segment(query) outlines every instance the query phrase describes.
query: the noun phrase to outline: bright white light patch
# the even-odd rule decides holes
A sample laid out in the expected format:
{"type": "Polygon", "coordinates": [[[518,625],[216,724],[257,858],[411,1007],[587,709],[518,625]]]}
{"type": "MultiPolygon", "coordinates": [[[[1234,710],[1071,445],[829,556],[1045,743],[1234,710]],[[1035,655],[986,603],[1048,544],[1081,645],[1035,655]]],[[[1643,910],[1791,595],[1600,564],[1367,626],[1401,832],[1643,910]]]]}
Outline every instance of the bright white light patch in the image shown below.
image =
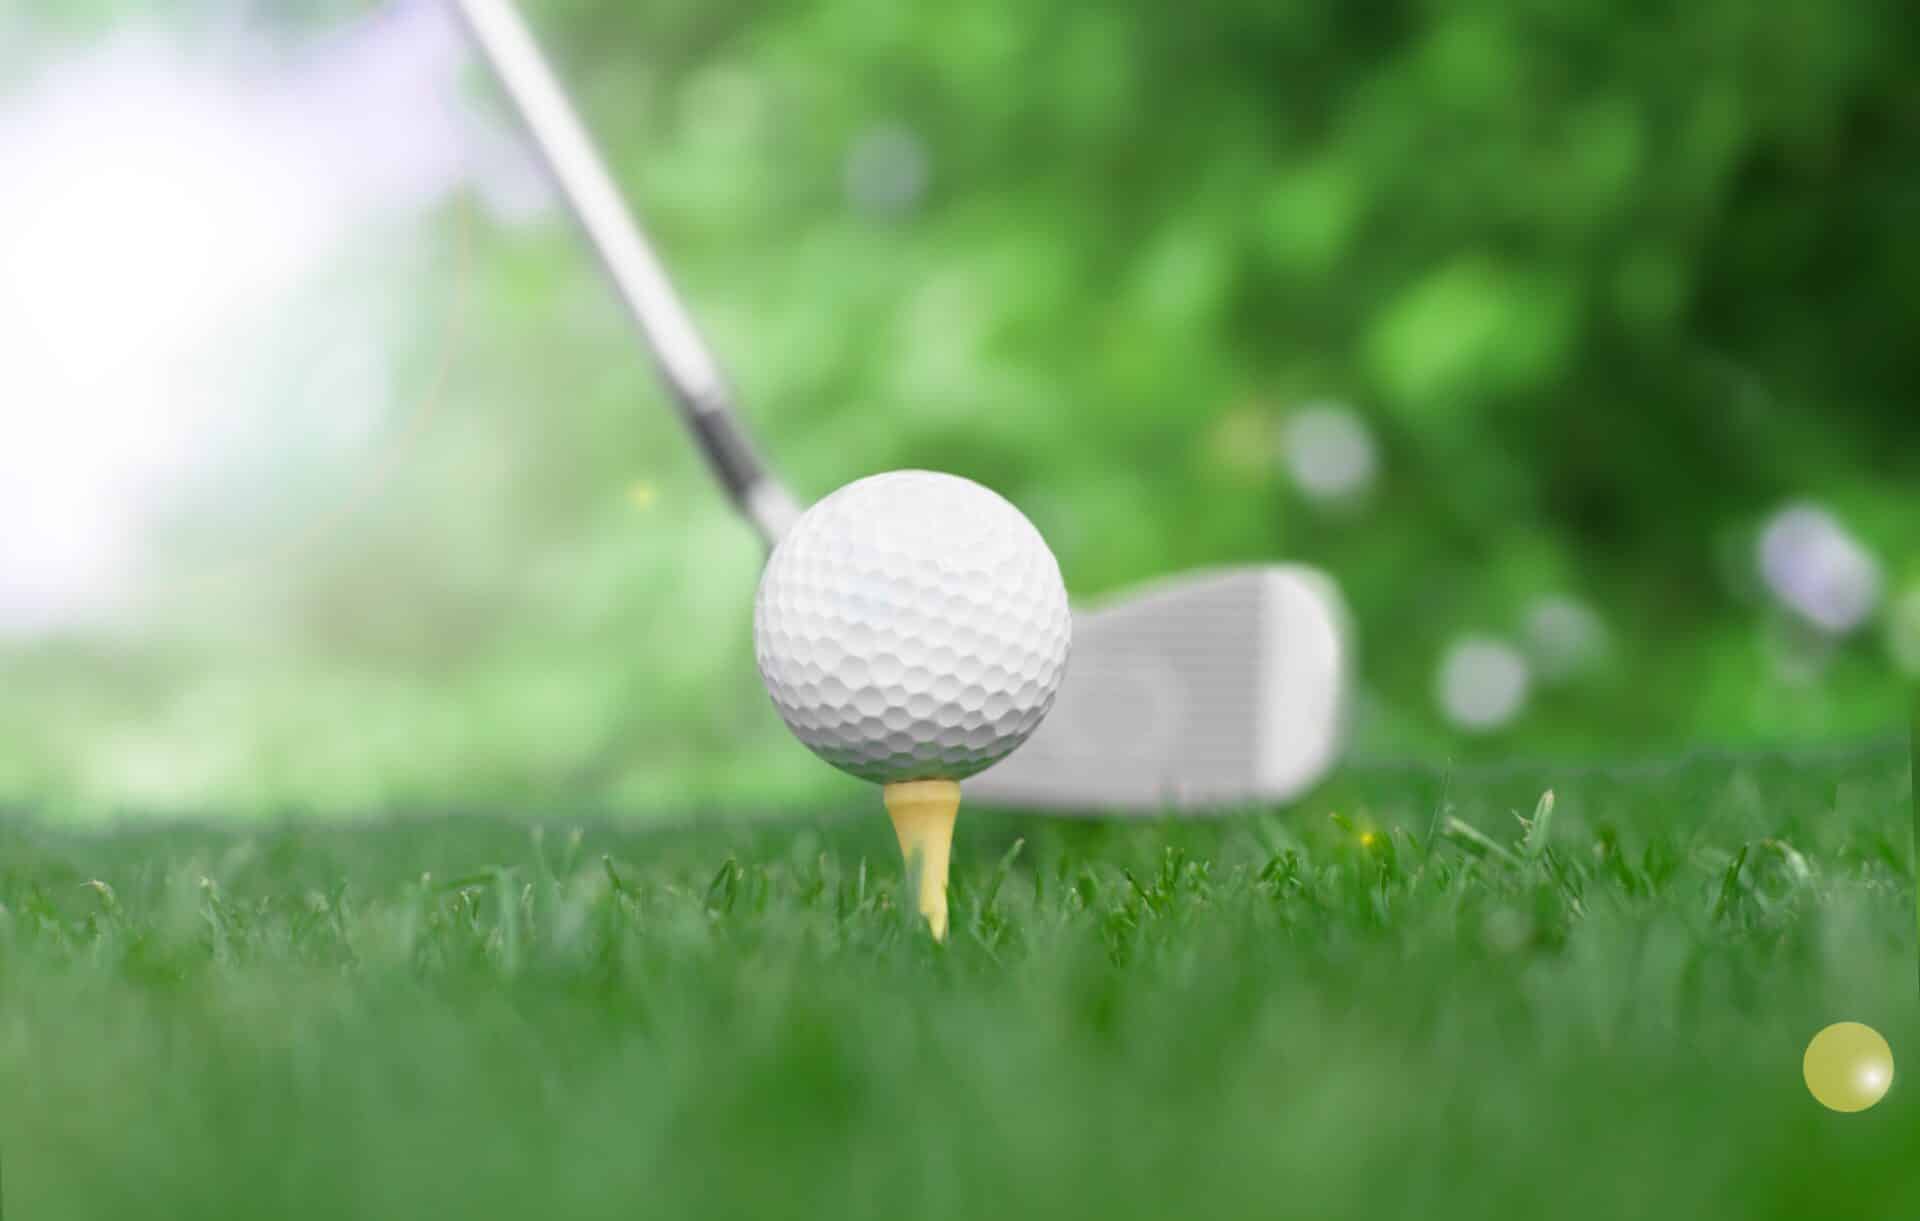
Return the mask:
{"type": "MultiPolygon", "coordinates": [[[[93,617],[125,600],[150,521],[188,485],[224,460],[237,437],[272,422],[235,418],[254,412],[264,326],[291,292],[373,222],[420,211],[442,199],[472,173],[475,121],[456,89],[465,46],[438,6],[412,3],[348,27],[291,62],[269,62],[239,46],[197,55],[159,36],[132,34],[46,64],[0,107],[0,474],[0,631],[36,631],[93,617]]],[[[363,327],[346,337],[354,367],[339,385],[372,390],[335,396],[325,405],[330,430],[368,432],[380,416],[390,352],[363,327]]],[[[510,174],[495,142],[485,166],[510,174]]]]}
{"type": "Polygon", "coordinates": [[[72,609],[110,599],[132,544],[128,521],[143,515],[156,486],[190,462],[197,440],[211,428],[215,394],[194,392],[198,362],[220,319],[266,276],[300,210],[269,178],[246,173],[246,158],[255,137],[244,126],[245,105],[233,91],[170,64],[155,43],[117,44],[93,61],[50,72],[20,104],[0,115],[0,164],[7,174],[0,204],[0,332],[9,336],[8,357],[0,370],[0,546],[0,615],[17,625],[42,626],[72,609]]]}
{"type": "Polygon", "coordinates": [[[1444,655],[1437,681],[1437,697],[1447,719],[1458,729],[1478,733],[1492,732],[1510,724],[1524,708],[1531,689],[1531,675],[1527,661],[1517,649],[1497,638],[1470,636],[1459,639],[1444,655]]]}
{"type": "Polygon", "coordinates": [[[1363,418],[1351,409],[1333,404],[1314,404],[1291,414],[1281,427],[1281,450],[1286,469],[1304,496],[1327,505],[1351,504],[1364,498],[1372,490],[1378,474],[1379,458],[1373,434],[1363,418]]]}
{"type": "Polygon", "coordinates": [[[1768,589],[1780,603],[1821,631],[1838,637],[1851,633],[1869,619],[1878,607],[1882,592],[1881,569],[1872,555],[1827,509],[1805,502],[1788,505],[1773,516],[1764,527],[1758,545],[1758,569],[1768,589]]]}

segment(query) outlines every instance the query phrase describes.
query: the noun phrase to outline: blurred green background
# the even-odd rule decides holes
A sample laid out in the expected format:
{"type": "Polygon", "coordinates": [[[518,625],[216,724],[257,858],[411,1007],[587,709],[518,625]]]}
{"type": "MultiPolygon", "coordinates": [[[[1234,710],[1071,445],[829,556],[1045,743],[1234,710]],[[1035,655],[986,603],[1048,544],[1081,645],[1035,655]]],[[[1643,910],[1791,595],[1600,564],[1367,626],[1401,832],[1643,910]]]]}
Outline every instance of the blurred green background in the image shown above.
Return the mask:
{"type": "MultiPolygon", "coordinates": [[[[1893,3],[1651,6],[1577,2],[1061,4],[528,0],[527,7],[735,379],[766,452],[804,495],[893,466],[937,467],[988,482],[1026,509],[1055,547],[1074,596],[1089,599],[1182,566],[1308,560],[1340,580],[1359,625],[1363,686],[1353,750],[1361,760],[1635,756],[1719,744],[1826,742],[1897,731],[1903,674],[1920,673],[1920,263],[1920,93],[1911,10],[1893,3]],[[1495,697],[1453,690],[1491,667],[1495,697]]],[[[0,381],[16,478],[43,478],[0,541],[0,610],[29,545],[66,556],[64,503],[121,497],[111,579],[82,599],[38,569],[36,610],[0,637],[0,799],[86,816],[148,811],[367,810],[508,803],[531,809],[761,809],[836,800],[855,791],[788,738],[757,684],[749,638],[759,547],[708,483],[581,242],[537,189],[491,196],[457,174],[391,208],[369,207],[271,298],[212,330],[219,388],[177,432],[205,454],[130,493],[106,477],[67,492],[33,449],[53,420],[82,419],[94,446],[121,428],[111,410],[0,381]],[[313,431],[343,411],[366,424],[338,444],[313,431]]],[[[417,19],[415,11],[356,4],[29,4],[0,23],[0,111],[26,131],[51,80],[136,38],[168,48],[199,83],[231,71],[260,97],[417,19]]],[[[298,113],[366,112],[321,162],[331,183],[382,157],[378,132],[415,113],[376,90],[338,87],[298,113]]],[[[516,149],[490,83],[471,64],[452,73],[465,116],[516,149]]],[[[126,260],[60,281],[103,300],[125,289],[126,260]]],[[[266,180],[295,141],[280,140],[241,173],[266,180]]],[[[136,193],[109,201],[135,233],[148,210],[136,193]]],[[[106,138],[64,142],[75,156],[114,158],[106,138]]]]}

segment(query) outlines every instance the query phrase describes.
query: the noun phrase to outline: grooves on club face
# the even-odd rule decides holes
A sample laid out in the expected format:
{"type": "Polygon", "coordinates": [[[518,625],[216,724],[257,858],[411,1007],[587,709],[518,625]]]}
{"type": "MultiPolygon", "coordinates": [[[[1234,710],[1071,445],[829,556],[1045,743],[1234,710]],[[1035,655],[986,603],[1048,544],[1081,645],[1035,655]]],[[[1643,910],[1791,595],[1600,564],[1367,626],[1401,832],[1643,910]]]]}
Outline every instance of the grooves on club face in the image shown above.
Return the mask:
{"type": "Polygon", "coordinates": [[[1308,566],[1279,565],[1210,570],[1167,578],[1143,590],[1075,615],[1073,652],[1054,707],[1034,735],[1008,758],[965,783],[969,802],[1054,810],[1145,814],[1218,810],[1251,803],[1287,801],[1314,785],[1338,759],[1345,740],[1353,649],[1347,613],[1332,579],[1308,566]]]}

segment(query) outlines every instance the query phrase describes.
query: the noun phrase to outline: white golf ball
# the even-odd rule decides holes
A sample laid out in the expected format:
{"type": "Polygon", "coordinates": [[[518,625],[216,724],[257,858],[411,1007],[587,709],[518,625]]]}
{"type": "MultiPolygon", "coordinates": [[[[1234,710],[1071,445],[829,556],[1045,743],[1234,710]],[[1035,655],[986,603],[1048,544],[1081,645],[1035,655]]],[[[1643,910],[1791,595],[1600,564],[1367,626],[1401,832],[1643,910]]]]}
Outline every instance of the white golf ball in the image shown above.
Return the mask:
{"type": "Polygon", "coordinates": [[[1051,706],[1070,651],[1071,617],[1057,562],[1037,530],[1020,511],[988,488],[956,476],[912,470],[875,475],[844,486],[807,510],[777,546],[759,583],[754,622],[756,657],[766,688],[787,725],[804,744],[835,767],[878,783],[926,779],[961,779],[1003,759],[1034,731],[1051,706]]]}

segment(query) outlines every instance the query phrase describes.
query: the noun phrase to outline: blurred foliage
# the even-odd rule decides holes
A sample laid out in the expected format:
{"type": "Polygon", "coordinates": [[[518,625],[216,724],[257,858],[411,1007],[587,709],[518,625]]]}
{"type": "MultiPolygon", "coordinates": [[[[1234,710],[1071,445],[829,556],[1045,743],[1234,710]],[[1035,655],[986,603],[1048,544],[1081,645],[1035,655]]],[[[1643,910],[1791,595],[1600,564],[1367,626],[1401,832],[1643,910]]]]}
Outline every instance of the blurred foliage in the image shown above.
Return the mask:
{"type": "MultiPolygon", "coordinates": [[[[1360,753],[1621,752],[1682,740],[1837,736],[1887,727],[1901,707],[1879,628],[1814,648],[1768,604],[1750,573],[1753,532],[1768,511],[1799,497],[1829,504],[1882,560],[1892,591],[1920,583],[1919,324],[1920,97],[1911,11],[1894,3],[1479,3],[889,4],[555,0],[528,6],[735,379],[766,450],[807,496],[886,467],[931,466],[984,480],[1026,508],[1055,546],[1075,596],[1091,597],[1181,566],[1306,559],[1332,571],[1354,605],[1365,657],[1360,753]],[[1561,593],[1595,608],[1612,637],[1608,664],[1543,690],[1508,732],[1470,741],[1447,729],[1432,695],[1438,657],[1464,631],[1517,635],[1529,600],[1561,593]],[[1380,484],[1359,510],[1328,511],[1289,483],[1273,439],[1290,411],[1328,400],[1352,405],[1379,439],[1380,484]],[[854,206],[847,188],[848,151],[877,128],[910,134],[926,155],[925,192],[897,207],[854,206]],[[1810,650],[1818,673],[1779,665],[1781,651],[1810,650]]],[[[0,790],[165,802],[174,791],[343,806],[488,798],[625,805],[851,794],[786,738],[759,690],[748,647],[757,546],[710,489],[571,228],[496,226],[462,204],[434,225],[409,394],[433,405],[376,491],[282,564],[284,537],[235,544],[230,505],[179,521],[167,551],[176,572],[222,571],[154,612],[168,648],[56,642],[6,656],[5,678],[47,697],[0,708],[0,790]],[[140,752],[164,756],[166,784],[141,783],[140,752]]],[[[270,522],[313,516],[283,496],[270,522]]]]}

